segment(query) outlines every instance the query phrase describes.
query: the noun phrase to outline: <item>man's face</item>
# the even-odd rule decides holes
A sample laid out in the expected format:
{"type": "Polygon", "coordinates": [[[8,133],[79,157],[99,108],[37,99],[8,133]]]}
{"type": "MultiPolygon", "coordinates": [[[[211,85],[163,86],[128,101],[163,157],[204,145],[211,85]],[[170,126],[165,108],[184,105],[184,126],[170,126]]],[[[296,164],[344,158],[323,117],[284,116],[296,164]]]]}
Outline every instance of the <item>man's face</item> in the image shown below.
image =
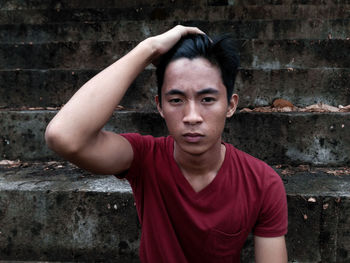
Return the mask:
{"type": "Polygon", "coordinates": [[[162,106],[159,105],[159,98],[155,98],[161,115],[165,120],[170,134],[174,137],[177,148],[181,151],[195,155],[200,155],[221,144],[221,135],[224,128],[226,117],[231,117],[235,111],[238,101],[238,97],[235,93],[228,104],[226,89],[222,81],[221,74],[219,68],[211,64],[207,59],[201,58],[196,58],[191,60],[186,58],[181,58],[170,63],[166,68],[162,90],[162,106]]]}

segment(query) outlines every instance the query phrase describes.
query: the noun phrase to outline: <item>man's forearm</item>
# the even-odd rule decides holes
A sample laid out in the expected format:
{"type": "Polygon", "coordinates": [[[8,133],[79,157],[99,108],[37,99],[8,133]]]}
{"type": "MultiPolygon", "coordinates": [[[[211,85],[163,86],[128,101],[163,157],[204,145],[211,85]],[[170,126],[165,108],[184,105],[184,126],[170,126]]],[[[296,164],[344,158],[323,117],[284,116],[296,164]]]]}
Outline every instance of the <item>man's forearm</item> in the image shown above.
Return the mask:
{"type": "Polygon", "coordinates": [[[288,259],[286,245],[284,236],[268,238],[254,236],[255,256],[255,262],[258,263],[287,263],[288,259]]]}

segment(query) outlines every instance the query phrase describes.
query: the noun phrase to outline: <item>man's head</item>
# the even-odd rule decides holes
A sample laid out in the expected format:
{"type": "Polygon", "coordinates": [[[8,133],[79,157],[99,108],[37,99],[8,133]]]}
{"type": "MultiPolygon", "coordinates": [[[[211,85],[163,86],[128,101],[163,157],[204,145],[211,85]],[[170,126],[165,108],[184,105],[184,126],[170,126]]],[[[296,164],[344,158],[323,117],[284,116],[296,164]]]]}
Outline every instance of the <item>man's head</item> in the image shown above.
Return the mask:
{"type": "Polygon", "coordinates": [[[184,37],[168,52],[163,56],[160,63],[157,67],[156,74],[157,78],[159,102],[161,106],[163,80],[166,69],[169,63],[181,58],[185,58],[192,59],[201,57],[206,59],[213,65],[214,65],[220,69],[222,81],[226,88],[228,101],[229,101],[233,92],[235,80],[237,73],[237,69],[239,65],[239,58],[235,48],[234,40],[230,36],[226,35],[216,38],[212,42],[207,35],[197,35],[188,35],[184,37]]]}
{"type": "Polygon", "coordinates": [[[177,152],[197,155],[201,155],[205,153],[211,154],[211,149],[220,149],[222,132],[224,128],[226,119],[233,115],[238,103],[238,94],[233,94],[233,89],[238,63],[238,58],[228,38],[223,38],[212,42],[206,35],[198,35],[194,36],[189,36],[183,39],[168,53],[163,58],[157,71],[159,90],[156,98],[157,108],[161,115],[165,120],[170,134],[175,139],[177,152]]]}

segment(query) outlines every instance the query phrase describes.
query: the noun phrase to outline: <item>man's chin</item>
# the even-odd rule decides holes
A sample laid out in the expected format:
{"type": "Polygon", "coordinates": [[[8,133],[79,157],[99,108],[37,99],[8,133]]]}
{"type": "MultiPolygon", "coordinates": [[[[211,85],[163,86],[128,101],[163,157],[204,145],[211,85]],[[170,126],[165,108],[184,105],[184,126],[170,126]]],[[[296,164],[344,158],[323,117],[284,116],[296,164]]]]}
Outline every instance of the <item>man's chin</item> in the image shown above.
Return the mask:
{"type": "Polygon", "coordinates": [[[208,149],[204,145],[192,143],[186,143],[182,142],[181,144],[177,143],[177,147],[180,151],[179,153],[183,152],[189,155],[196,156],[200,156],[204,154],[208,149]]]}

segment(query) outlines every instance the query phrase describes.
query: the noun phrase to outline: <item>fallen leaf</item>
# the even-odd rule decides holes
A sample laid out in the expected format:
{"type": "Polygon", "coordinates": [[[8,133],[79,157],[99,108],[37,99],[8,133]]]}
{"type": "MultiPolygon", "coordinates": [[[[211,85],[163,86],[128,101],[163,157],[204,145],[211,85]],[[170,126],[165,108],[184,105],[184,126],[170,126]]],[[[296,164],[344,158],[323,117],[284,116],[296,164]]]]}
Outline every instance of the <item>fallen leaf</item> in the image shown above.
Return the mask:
{"type": "Polygon", "coordinates": [[[310,112],[321,112],[325,111],[317,104],[314,104],[309,106],[308,106],[302,109],[301,110],[301,111],[310,112]]]}
{"type": "Polygon", "coordinates": [[[336,175],[337,175],[337,171],[326,171],[327,174],[336,175]]]}
{"type": "Polygon", "coordinates": [[[270,106],[266,106],[268,107],[259,107],[254,109],[253,111],[256,112],[271,112],[272,110],[270,106]]]}
{"type": "Polygon", "coordinates": [[[350,169],[346,167],[342,168],[336,169],[323,169],[322,171],[328,174],[336,176],[349,175],[350,175],[350,169]]]}
{"type": "Polygon", "coordinates": [[[322,103],[322,108],[329,112],[339,112],[339,108],[337,107],[332,106],[325,104],[322,103]]]}
{"type": "Polygon", "coordinates": [[[20,166],[21,162],[18,160],[14,161],[10,160],[0,160],[0,165],[2,165],[10,167],[15,167],[20,166]]]}
{"type": "Polygon", "coordinates": [[[248,108],[244,108],[239,111],[241,112],[251,112],[254,111],[248,108]]]}
{"type": "Polygon", "coordinates": [[[117,105],[116,110],[123,110],[125,108],[121,105],[117,105]]]}
{"type": "Polygon", "coordinates": [[[42,107],[29,107],[28,110],[44,110],[44,108],[42,107]]]}
{"type": "Polygon", "coordinates": [[[309,171],[310,170],[310,166],[308,165],[299,165],[298,168],[299,171],[309,171]]]}
{"type": "Polygon", "coordinates": [[[16,161],[6,160],[0,160],[0,165],[11,165],[15,163],[16,163],[16,161]]]}
{"type": "Polygon", "coordinates": [[[274,99],[273,106],[273,107],[278,108],[291,107],[291,108],[295,106],[290,102],[288,100],[282,99],[276,99],[275,101],[274,99]]]}
{"type": "Polygon", "coordinates": [[[350,112],[350,105],[345,106],[339,107],[340,108],[340,112],[350,112]]]}
{"type": "Polygon", "coordinates": [[[272,108],[272,112],[289,112],[296,111],[295,107],[291,107],[287,106],[288,107],[276,108],[272,108]]]}
{"type": "Polygon", "coordinates": [[[58,107],[46,107],[46,110],[57,110],[61,108],[58,107]]]}
{"type": "Polygon", "coordinates": [[[339,112],[339,108],[337,107],[332,106],[322,103],[317,103],[319,104],[314,104],[306,107],[303,109],[301,109],[301,111],[310,112],[339,112]]]}
{"type": "Polygon", "coordinates": [[[282,171],[281,172],[282,175],[289,175],[293,174],[292,169],[291,171],[288,167],[287,169],[285,169],[282,171]]]}

